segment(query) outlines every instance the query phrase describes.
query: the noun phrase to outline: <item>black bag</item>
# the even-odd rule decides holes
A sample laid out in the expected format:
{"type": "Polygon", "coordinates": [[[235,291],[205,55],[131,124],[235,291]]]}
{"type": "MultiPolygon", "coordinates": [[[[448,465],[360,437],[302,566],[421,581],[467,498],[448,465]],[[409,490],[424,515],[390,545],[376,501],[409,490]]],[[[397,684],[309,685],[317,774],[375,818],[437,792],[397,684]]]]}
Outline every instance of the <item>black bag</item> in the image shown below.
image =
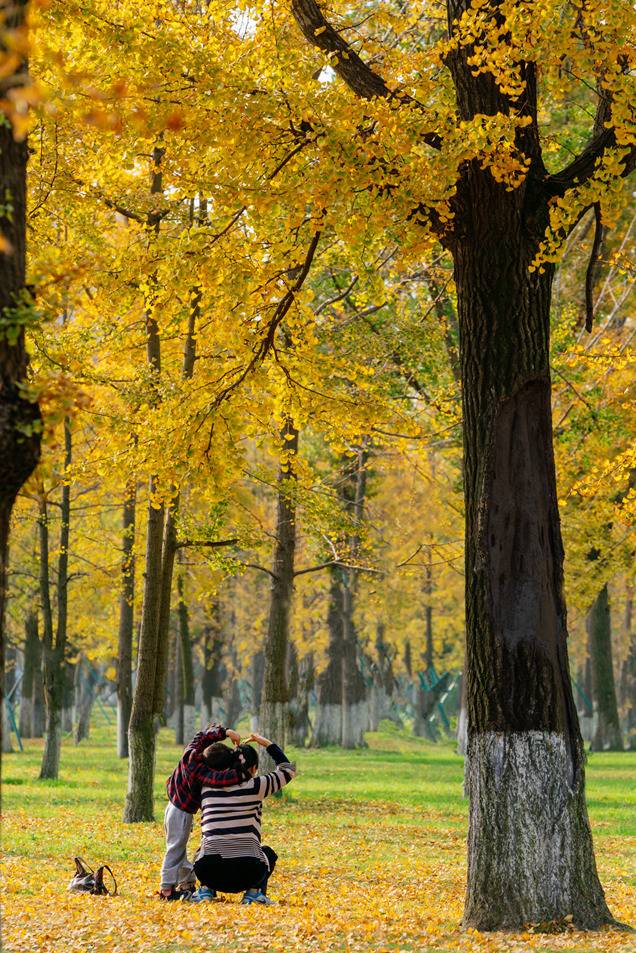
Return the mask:
{"type": "Polygon", "coordinates": [[[69,884],[68,890],[72,892],[81,892],[96,895],[106,895],[115,896],[117,893],[117,883],[113,873],[109,866],[105,865],[100,866],[97,871],[93,871],[80,857],[75,857],[76,872],[69,884]],[[104,871],[108,871],[113,882],[114,887],[110,890],[104,883],[104,871]]]}

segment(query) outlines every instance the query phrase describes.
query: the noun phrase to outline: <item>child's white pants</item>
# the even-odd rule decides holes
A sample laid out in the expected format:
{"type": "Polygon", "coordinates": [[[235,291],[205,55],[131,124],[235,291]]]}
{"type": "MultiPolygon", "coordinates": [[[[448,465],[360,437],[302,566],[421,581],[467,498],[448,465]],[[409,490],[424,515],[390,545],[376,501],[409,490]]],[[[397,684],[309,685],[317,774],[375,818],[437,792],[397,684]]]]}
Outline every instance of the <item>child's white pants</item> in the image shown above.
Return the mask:
{"type": "Polygon", "coordinates": [[[192,829],[193,815],[180,809],[169,802],[164,812],[164,827],[166,838],[166,848],[161,873],[161,888],[168,888],[175,885],[181,881],[194,881],[193,865],[187,859],[187,844],[192,829]]]}

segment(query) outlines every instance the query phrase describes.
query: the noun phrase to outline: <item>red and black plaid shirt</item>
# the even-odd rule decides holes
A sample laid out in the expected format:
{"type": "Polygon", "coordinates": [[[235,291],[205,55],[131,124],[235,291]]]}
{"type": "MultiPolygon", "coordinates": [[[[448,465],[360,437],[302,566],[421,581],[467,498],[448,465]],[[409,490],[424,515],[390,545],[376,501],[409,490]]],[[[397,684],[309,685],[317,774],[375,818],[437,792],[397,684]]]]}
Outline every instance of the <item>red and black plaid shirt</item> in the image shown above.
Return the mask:
{"type": "Polygon", "coordinates": [[[217,787],[235,785],[244,779],[235,768],[219,771],[211,769],[203,759],[203,752],[210,744],[226,739],[226,733],[224,727],[211,725],[206,731],[198,732],[186,749],[175,770],[167,780],[167,795],[172,804],[188,813],[195,814],[201,805],[201,790],[203,785],[217,787]]]}

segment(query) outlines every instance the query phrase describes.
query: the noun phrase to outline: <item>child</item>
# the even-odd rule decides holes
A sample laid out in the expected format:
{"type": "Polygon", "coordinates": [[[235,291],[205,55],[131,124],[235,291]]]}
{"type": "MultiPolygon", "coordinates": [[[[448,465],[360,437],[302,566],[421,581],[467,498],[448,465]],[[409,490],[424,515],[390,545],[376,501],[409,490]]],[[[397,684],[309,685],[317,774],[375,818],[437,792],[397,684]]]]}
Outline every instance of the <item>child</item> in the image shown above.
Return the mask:
{"type": "Polygon", "coordinates": [[[213,768],[218,759],[210,758],[211,765],[206,762],[206,748],[228,737],[235,745],[240,745],[240,737],[236,731],[211,724],[206,731],[198,732],[185,750],[175,770],[167,782],[168,803],[164,816],[164,826],[166,837],[166,849],[161,872],[160,899],[175,900],[187,899],[195,885],[193,867],[187,858],[187,844],[192,827],[193,816],[201,806],[201,786],[219,787],[234,785],[243,781],[244,775],[234,767],[221,770],[213,768]],[[178,887],[180,869],[186,870],[185,883],[178,887]]]}

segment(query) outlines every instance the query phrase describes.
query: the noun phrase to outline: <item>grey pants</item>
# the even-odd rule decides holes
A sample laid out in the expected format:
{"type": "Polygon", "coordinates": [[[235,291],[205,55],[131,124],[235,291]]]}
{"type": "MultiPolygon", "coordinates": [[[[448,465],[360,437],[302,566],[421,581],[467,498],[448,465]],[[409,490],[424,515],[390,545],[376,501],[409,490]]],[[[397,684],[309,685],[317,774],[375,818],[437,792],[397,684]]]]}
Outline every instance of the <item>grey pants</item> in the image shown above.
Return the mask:
{"type": "Polygon", "coordinates": [[[187,845],[193,823],[193,815],[181,810],[169,802],[164,812],[164,827],[166,838],[166,848],[161,873],[161,889],[173,886],[182,881],[194,881],[193,865],[189,861],[187,857],[187,845]]]}

